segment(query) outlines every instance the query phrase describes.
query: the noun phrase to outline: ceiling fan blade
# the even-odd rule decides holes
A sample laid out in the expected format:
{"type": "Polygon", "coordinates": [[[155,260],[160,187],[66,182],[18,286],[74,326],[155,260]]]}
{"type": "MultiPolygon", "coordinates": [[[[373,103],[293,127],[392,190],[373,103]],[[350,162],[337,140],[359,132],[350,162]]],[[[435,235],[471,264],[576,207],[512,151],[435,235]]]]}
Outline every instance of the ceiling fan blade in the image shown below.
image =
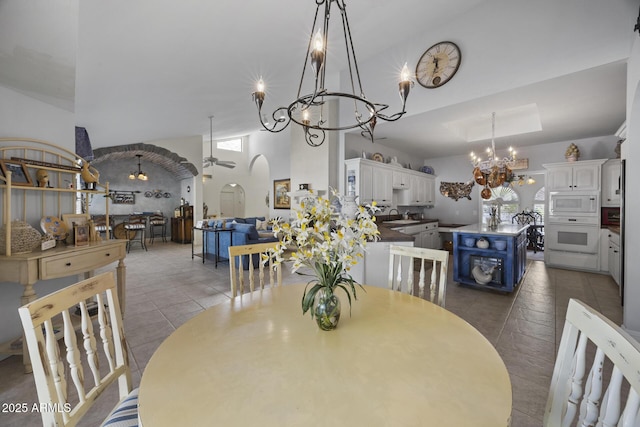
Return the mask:
{"type": "Polygon", "coordinates": [[[220,166],[228,168],[235,168],[235,162],[231,161],[219,161],[215,164],[218,166],[220,166]]]}

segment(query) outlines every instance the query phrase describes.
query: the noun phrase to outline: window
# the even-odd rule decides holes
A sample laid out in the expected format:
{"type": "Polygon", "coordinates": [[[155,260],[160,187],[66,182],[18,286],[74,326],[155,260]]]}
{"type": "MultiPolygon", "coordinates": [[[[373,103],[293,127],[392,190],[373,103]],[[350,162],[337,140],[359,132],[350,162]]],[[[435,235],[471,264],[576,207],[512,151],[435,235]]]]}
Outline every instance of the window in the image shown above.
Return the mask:
{"type": "Polygon", "coordinates": [[[231,151],[242,152],[242,138],[233,138],[235,139],[230,139],[221,141],[217,141],[217,148],[223,150],[227,150],[231,151]]]}
{"type": "Polygon", "coordinates": [[[488,219],[491,206],[497,203],[499,207],[500,218],[503,223],[511,223],[511,219],[516,213],[520,211],[519,204],[519,196],[513,189],[511,186],[501,186],[491,189],[491,198],[482,201],[482,222],[486,223],[488,219]]]}
{"type": "Polygon", "coordinates": [[[536,193],[534,197],[533,211],[539,213],[542,220],[542,224],[544,224],[545,202],[545,187],[541,187],[536,193]]]}

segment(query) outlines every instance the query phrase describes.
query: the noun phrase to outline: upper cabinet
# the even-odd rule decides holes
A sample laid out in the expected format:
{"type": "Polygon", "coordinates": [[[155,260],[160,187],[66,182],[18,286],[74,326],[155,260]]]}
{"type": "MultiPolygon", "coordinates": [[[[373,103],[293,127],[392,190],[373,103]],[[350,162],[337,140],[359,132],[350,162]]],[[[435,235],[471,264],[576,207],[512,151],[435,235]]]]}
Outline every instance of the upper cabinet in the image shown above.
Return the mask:
{"type": "Polygon", "coordinates": [[[351,192],[358,196],[358,203],[362,205],[371,204],[374,200],[380,206],[390,206],[392,202],[393,191],[392,170],[377,162],[371,161],[364,159],[352,159],[345,161],[347,176],[347,194],[351,192]]]}
{"type": "Polygon", "coordinates": [[[598,160],[594,160],[549,164],[542,165],[547,169],[546,178],[546,184],[548,191],[600,191],[600,170],[601,166],[605,161],[603,158],[598,160]]]}
{"type": "Polygon", "coordinates": [[[408,206],[431,206],[435,204],[435,177],[424,173],[406,169],[402,169],[382,163],[359,158],[345,160],[346,171],[347,193],[352,192],[358,196],[358,203],[362,205],[375,201],[380,206],[393,206],[394,190],[397,196],[397,205],[408,206]]]}
{"type": "Polygon", "coordinates": [[[410,188],[410,181],[411,175],[405,172],[398,170],[399,171],[394,170],[393,172],[392,170],[393,189],[406,189],[410,188]]]}
{"type": "Polygon", "coordinates": [[[621,195],[620,193],[621,163],[620,159],[609,159],[602,167],[602,190],[601,205],[607,207],[616,207],[620,206],[621,195]]]}
{"type": "Polygon", "coordinates": [[[411,175],[410,186],[408,190],[402,192],[399,198],[398,204],[404,206],[433,206],[435,203],[435,180],[433,176],[420,173],[420,175],[411,175]]]}

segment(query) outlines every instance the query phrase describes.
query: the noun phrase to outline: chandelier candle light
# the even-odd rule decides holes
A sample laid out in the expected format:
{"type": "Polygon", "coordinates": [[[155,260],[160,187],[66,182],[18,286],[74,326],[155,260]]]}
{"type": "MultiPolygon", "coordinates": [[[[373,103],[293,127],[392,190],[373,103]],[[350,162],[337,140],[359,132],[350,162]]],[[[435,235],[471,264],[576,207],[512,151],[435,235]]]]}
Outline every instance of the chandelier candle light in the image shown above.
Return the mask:
{"type": "Polygon", "coordinates": [[[511,147],[509,147],[507,156],[502,158],[497,157],[495,146],[495,111],[492,114],[492,126],[491,147],[486,148],[488,159],[484,161],[471,151],[471,162],[474,168],[473,175],[475,182],[484,187],[481,193],[481,198],[486,199],[491,199],[491,190],[488,188],[495,188],[501,185],[506,181],[508,182],[512,174],[511,168],[515,165],[516,157],[516,151],[511,147]]]}
{"type": "Polygon", "coordinates": [[[252,95],[258,109],[258,115],[263,128],[273,133],[283,131],[292,121],[303,127],[307,144],[314,147],[320,146],[325,140],[325,131],[336,131],[360,128],[363,136],[373,140],[373,133],[378,119],[389,121],[396,121],[405,114],[406,100],[414,83],[411,79],[407,64],[402,68],[399,86],[399,92],[402,102],[402,111],[389,116],[381,113],[389,105],[374,103],[368,100],[363,91],[357,62],[354,49],[344,0],[316,0],[316,10],[296,99],[287,107],[279,107],[272,114],[273,124],[262,114],[262,108],[265,97],[265,85],[262,78],[258,81],[256,90],[252,95]],[[351,89],[351,93],[330,91],[325,88],[327,45],[329,30],[330,8],[335,3],[340,11],[351,89]],[[326,118],[325,105],[329,100],[352,100],[354,109],[354,121],[340,126],[329,124],[326,118]],[[309,94],[301,95],[305,74],[309,60],[314,76],[313,91],[309,94]],[[324,13],[321,17],[323,22],[317,23],[321,6],[324,6],[324,13]]]}

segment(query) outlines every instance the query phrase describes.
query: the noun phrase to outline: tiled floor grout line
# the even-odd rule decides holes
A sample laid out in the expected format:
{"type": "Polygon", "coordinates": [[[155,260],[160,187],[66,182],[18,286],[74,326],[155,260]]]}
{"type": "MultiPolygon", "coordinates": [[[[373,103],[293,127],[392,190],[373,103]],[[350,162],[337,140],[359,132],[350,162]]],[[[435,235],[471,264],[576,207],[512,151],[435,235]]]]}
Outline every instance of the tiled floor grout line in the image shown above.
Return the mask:
{"type": "Polygon", "coordinates": [[[527,277],[529,273],[533,263],[537,261],[528,261],[526,269],[525,267],[525,272],[519,284],[516,289],[516,294],[511,303],[504,321],[501,326],[496,339],[496,348],[499,343],[505,328],[508,322],[513,311],[515,305],[526,282],[527,277]]]}

